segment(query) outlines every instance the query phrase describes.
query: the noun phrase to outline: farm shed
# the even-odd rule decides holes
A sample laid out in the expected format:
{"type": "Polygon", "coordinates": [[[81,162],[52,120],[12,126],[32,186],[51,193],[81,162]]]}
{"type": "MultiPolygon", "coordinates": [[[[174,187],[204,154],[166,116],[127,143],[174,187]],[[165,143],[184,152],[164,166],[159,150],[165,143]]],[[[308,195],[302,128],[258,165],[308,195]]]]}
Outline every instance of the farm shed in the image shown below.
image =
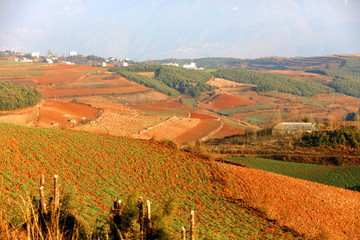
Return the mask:
{"type": "Polygon", "coordinates": [[[293,122],[292,122],[283,122],[276,125],[275,126],[272,130],[272,135],[294,135],[302,133],[311,133],[315,128],[316,123],[293,122]]]}

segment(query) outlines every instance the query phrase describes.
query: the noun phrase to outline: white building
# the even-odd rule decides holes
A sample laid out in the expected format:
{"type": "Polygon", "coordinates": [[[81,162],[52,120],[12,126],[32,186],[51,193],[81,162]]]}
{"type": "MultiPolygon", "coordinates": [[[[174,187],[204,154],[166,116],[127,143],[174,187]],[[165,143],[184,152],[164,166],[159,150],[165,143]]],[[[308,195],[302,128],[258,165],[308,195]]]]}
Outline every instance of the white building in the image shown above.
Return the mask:
{"type": "Polygon", "coordinates": [[[75,51],[70,51],[69,56],[77,56],[79,54],[75,51]]]}
{"type": "Polygon", "coordinates": [[[126,67],[128,66],[128,63],[127,62],[123,62],[122,61],[121,66],[126,67]]]}
{"type": "Polygon", "coordinates": [[[165,63],[162,65],[174,66],[179,67],[179,64],[178,63],[174,63],[170,62],[172,63],[165,63]]]}
{"type": "Polygon", "coordinates": [[[102,67],[106,67],[107,66],[106,62],[103,62],[102,65],[102,67]]]}
{"type": "Polygon", "coordinates": [[[33,62],[33,60],[25,58],[21,59],[21,62],[33,62]]]}
{"type": "Polygon", "coordinates": [[[183,68],[190,69],[197,69],[196,64],[193,62],[189,64],[185,64],[184,63],[183,68]]]}
{"type": "Polygon", "coordinates": [[[48,58],[45,60],[49,63],[53,63],[53,59],[49,58],[48,58]]]}
{"type": "Polygon", "coordinates": [[[38,58],[40,57],[40,52],[38,51],[34,51],[36,52],[32,52],[31,55],[31,56],[35,58],[35,57],[38,58]]]}

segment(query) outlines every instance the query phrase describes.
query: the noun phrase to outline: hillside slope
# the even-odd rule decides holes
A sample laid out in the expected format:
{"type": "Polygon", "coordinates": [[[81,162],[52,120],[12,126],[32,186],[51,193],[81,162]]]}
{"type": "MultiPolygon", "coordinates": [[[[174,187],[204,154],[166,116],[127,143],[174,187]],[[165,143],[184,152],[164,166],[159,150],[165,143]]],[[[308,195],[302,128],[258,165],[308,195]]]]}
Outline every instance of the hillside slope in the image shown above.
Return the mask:
{"type": "Polygon", "coordinates": [[[335,240],[352,239],[360,239],[360,222],[358,214],[360,210],[360,193],[334,187],[263,171],[227,164],[219,163],[219,168],[229,174],[229,181],[234,188],[237,197],[243,199],[251,205],[264,212],[272,219],[276,220],[280,223],[292,228],[303,234],[310,239],[331,239],[335,240]]]}
{"type": "Polygon", "coordinates": [[[223,185],[223,176],[210,164],[204,160],[190,154],[171,149],[160,143],[103,135],[29,128],[6,124],[0,124],[0,140],[1,162],[0,166],[2,199],[7,199],[2,206],[6,208],[7,213],[18,217],[20,209],[12,206],[21,201],[21,196],[37,193],[40,174],[45,174],[47,179],[45,189],[51,189],[51,178],[53,174],[59,174],[62,187],[62,193],[69,191],[78,198],[84,209],[81,215],[91,225],[96,226],[96,219],[105,219],[108,215],[113,199],[118,198],[123,199],[134,191],[152,200],[154,209],[166,200],[172,197],[176,198],[179,205],[171,226],[174,231],[178,232],[182,225],[187,226],[188,213],[192,210],[196,211],[197,230],[200,236],[210,231],[216,232],[224,239],[261,239],[265,238],[278,239],[296,239],[292,233],[283,230],[273,223],[265,220],[258,215],[227,197],[223,185]]]}

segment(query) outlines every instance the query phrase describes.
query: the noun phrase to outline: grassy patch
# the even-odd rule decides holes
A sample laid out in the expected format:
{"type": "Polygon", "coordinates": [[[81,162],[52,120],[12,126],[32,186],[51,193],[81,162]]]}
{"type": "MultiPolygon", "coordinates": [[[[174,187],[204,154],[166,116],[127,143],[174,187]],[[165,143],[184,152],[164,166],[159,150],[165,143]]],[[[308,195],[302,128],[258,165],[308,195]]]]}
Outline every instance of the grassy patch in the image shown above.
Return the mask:
{"type": "Polygon", "coordinates": [[[31,70],[27,71],[4,71],[0,72],[0,77],[13,76],[18,76],[35,75],[43,75],[43,72],[38,70],[31,70]]]}
{"type": "Polygon", "coordinates": [[[11,68],[30,66],[36,66],[45,65],[48,63],[39,62],[35,62],[31,63],[27,62],[0,62],[0,67],[4,66],[5,67],[13,67],[11,68]]]}
{"type": "Polygon", "coordinates": [[[217,111],[223,114],[228,114],[241,113],[252,112],[256,110],[260,110],[273,109],[273,106],[267,105],[254,105],[252,106],[240,107],[228,109],[221,110],[217,111]]]}
{"type": "Polygon", "coordinates": [[[189,107],[195,107],[196,101],[194,98],[186,97],[182,97],[181,99],[183,104],[189,107]]]}
{"type": "Polygon", "coordinates": [[[245,116],[247,120],[251,121],[256,122],[262,123],[267,122],[277,117],[276,116],[274,113],[269,114],[271,113],[267,113],[265,114],[258,114],[245,116]]]}
{"type": "Polygon", "coordinates": [[[231,156],[230,160],[236,163],[240,163],[251,168],[263,170],[275,173],[310,181],[337,187],[354,190],[360,191],[360,167],[356,166],[350,167],[343,167],[327,166],[310,164],[287,162],[280,161],[260,158],[232,158],[231,156]]]}

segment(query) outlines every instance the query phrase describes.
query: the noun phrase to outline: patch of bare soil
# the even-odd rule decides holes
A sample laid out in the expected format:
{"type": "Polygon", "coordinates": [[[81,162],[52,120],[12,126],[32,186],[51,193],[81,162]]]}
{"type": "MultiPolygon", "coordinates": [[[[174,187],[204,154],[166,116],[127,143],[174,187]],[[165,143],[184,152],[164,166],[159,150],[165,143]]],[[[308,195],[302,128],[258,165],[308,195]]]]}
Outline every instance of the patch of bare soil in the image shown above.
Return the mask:
{"type": "Polygon", "coordinates": [[[0,117],[0,122],[8,123],[13,124],[30,127],[34,126],[33,119],[34,121],[34,112],[29,111],[29,112],[20,113],[16,114],[1,116],[0,117]]]}
{"type": "Polygon", "coordinates": [[[23,126],[34,127],[35,123],[37,120],[38,109],[45,103],[45,100],[41,100],[36,106],[33,106],[21,109],[14,110],[8,111],[0,111],[0,122],[8,123],[23,126]]]}
{"type": "Polygon", "coordinates": [[[224,90],[227,89],[227,90],[232,89],[249,89],[253,87],[256,87],[256,85],[248,84],[237,83],[232,81],[227,80],[219,78],[213,78],[207,82],[209,84],[215,86],[224,90]]]}
{"type": "Polygon", "coordinates": [[[169,117],[159,116],[147,116],[143,115],[133,116],[125,115],[114,112],[105,111],[99,118],[92,121],[86,124],[80,125],[73,128],[75,131],[79,131],[95,133],[108,134],[118,136],[129,136],[138,133],[143,130],[160,123],[166,121],[169,117]]]}
{"type": "Polygon", "coordinates": [[[152,90],[147,90],[149,91],[133,92],[118,94],[112,94],[93,96],[86,96],[76,97],[77,101],[81,102],[94,103],[109,103],[126,104],[124,105],[131,104],[140,104],[158,102],[171,100],[172,98],[166,95],[152,90]]]}
{"type": "MultiPolygon", "coordinates": [[[[155,138],[156,140],[167,139],[174,139],[178,136],[182,135],[183,134],[192,128],[198,125],[201,121],[200,119],[188,118],[177,118],[175,117],[166,122],[165,122],[145,131],[139,134],[131,136],[134,137],[144,139],[148,139],[155,138]]],[[[182,144],[184,142],[177,142],[178,144],[182,144]]]]}
{"type": "Polygon", "coordinates": [[[288,227],[302,234],[309,238],[322,239],[360,239],[360,193],[307,181],[258,170],[220,163],[216,163],[217,167],[227,175],[227,183],[236,198],[241,199],[250,206],[255,208],[266,214],[269,218],[277,221],[280,225],[288,227]]]}
{"type": "Polygon", "coordinates": [[[92,118],[97,115],[100,111],[100,109],[97,109],[85,104],[59,101],[50,100],[46,100],[43,106],[40,107],[38,120],[36,126],[48,128],[62,128],[62,127],[66,128],[75,125],[81,121],[84,121],[88,119],[92,118]]]}

